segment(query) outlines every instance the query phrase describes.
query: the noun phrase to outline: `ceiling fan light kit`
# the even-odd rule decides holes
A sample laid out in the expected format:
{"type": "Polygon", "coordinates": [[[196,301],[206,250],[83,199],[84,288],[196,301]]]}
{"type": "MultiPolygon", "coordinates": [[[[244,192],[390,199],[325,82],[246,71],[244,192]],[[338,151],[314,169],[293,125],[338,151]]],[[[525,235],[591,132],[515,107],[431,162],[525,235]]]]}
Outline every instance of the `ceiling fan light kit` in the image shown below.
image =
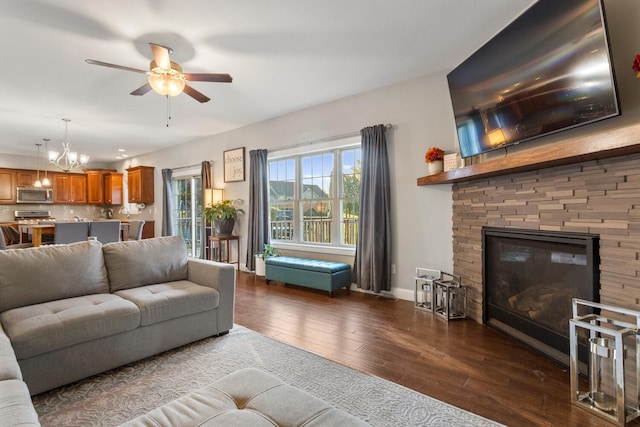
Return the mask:
{"type": "Polygon", "coordinates": [[[186,80],[180,65],[172,61],[170,62],[171,68],[168,70],[158,66],[155,60],[150,62],[150,74],[148,78],[148,81],[153,90],[160,95],[176,96],[182,93],[186,84],[186,80]]]}
{"type": "Polygon", "coordinates": [[[154,58],[151,62],[148,71],[120,65],[89,59],[84,60],[89,64],[129,71],[148,75],[148,82],[131,92],[130,94],[136,96],[141,96],[152,90],[161,95],[175,96],[183,92],[197,101],[203,103],[208,102],[210,98],[188,85],[187,81],[217,82],[228,83],[232,83],[232,77],[228,74],[200,73],[183,73],[182,67],[178,64],[170,60],[170,54],[174,51],[170,48],[153,43],[149,43],[154,58]]]}

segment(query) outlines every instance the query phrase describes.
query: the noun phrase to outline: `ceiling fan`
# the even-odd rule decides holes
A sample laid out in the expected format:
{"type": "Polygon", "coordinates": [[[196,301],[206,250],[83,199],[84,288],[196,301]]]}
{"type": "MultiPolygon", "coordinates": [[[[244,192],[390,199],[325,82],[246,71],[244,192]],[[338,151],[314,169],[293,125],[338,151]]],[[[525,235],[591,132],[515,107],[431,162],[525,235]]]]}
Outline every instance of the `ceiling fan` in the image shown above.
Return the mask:
{"type": "Polygon", "coordinates": [[[152,90],[162,95],[175,96],[183,92],[202,103],[208,102],[210,98],[185,83],[189,81],[221,82],[232,83],[232,77],[228,74],[198,73],[183,73],[182,68],[180,65],[170,60],[170,55],[173,51],[171,48],[156,44],[149,43],[154,59],[150,62],[149,71],[88,59],[84,60],[90,64],[97,65],[129,71],[148,75],[148,82],[130,93],[132,95],[139,96],[143,95],[152,90]]]}

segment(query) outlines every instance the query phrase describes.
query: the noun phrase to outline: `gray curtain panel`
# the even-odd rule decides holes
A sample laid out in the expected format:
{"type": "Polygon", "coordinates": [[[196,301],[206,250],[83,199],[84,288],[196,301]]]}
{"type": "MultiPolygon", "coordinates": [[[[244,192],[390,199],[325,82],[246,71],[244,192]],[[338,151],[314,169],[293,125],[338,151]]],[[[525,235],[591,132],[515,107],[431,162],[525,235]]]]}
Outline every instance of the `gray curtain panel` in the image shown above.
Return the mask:
{"type": "Polygon", "coordinates": [[[388,157],[384,124],[361,129],[362,142],[361,146],[362,152],[360,204],[356,251],[353,270],[354,280],[359,288],[377,293],[391,290],[391,241],[390,218],[390,189],[388,157]]]}
{"type": "Polygon", "coordinates": [[[172,176],[172,169],[162,169],[163,194],[162,213],[162,236],[170,236],[174,235],[174,224],[175,220],[174,215],[173,201],[172,176]]]}
{"type": "Polygon", "coordinates": [[[249,193],[248,222],[247,253],[246,266],[248,270],[254,271],[255,267],[255,260],[254,255],[258,252],[262,251],[264,244],[269,243],[270,239],[269,230],[269,208],[268,197],[269,193],[267,161],[267,149],[250,150],[249,193]]]}
{"type": "MultiPolygon", "coordinates": [[[[209,161],[203,161],[201,164],[201,191],[202,189],[201,199],[204,205],[206,198],[205,193],[212,188],[213,184],[211,174],[211,165],[209,161]]],[[[206,220],[203,219],[202,222],[200,244],[200,259],[208,259],[207,248],[208,250],[208,238],[211,232],[206,220]]]]}

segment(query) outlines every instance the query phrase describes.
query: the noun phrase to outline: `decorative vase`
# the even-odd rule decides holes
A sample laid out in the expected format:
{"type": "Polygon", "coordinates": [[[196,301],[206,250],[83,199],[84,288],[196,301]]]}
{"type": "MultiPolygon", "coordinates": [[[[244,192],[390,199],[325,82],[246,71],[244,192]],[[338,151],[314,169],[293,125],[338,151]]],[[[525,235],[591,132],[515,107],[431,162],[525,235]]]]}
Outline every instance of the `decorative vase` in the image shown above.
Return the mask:
{"type": "Polygon", "coordinates": [[[214,224],[217,235],[225,237],[227,236],[231,236],[235,225],[235,219],[231,218],[225,219],[215,219],[214,224]]]}
{"type": "Polygon", "coordinates": [[[443,172],[444,168],[444,165],[443,160],[438,160],[431,162],[427,163],[428,167],[429,175],[432,175],[437,174],[443,172]]]}
{"type": "Polygon", "coordinates": [[[265,272],[266,268],[265,263],[261,255],[255,255],[255,272],[256,276],[265,276],[265,272]]]}

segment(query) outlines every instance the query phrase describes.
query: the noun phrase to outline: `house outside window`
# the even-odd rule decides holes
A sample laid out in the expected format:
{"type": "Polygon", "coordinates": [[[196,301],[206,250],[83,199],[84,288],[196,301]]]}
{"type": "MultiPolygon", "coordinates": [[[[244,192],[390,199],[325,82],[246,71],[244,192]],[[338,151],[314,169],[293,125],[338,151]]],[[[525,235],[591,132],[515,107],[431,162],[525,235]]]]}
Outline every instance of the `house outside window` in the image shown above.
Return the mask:
{"type": "Polygon", "coordinates": [[[278,152],[271,154],[268,162],[269,171],[270,235],[273,242],[319,246],[344,247],[354,247],[356,243],[359,208],[361,154],[359,139],[335,142],[332,147],[318,148],[314,152],[284,153],[278,152]]]}

